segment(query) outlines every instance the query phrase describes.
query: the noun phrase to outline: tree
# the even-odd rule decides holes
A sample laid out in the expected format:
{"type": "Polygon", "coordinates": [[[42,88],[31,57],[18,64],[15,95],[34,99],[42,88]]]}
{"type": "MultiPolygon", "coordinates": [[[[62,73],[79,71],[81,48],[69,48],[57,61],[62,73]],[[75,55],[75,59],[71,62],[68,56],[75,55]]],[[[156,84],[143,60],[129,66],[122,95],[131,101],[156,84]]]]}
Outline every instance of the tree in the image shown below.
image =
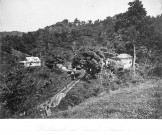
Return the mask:
{"type": "Polygon", "coordinates": [[[11,115],[14,114],[14,113],[19,111],[21,112],[26,111],[26,110],[29,106],[24,103],[28,98],[29,100],[30,94],[31,96],[35,92],[33,79],[27,79],[26,77],[29,71],[28,71],[25,69],[18,67],[17,67],[13,70],[15,71],[11,71],[5,76],[4,81],[5,87],[2,88],[2,93],[0,94],[1,98],[1,103],[3,103],[3,107],[6,109],[9,114],[6,114],[5,118],[6,117],[10,117],[7,115],[11,115]],[[22,79],[26,78],[25,79],[25,81],[22,79]]]}
{"type": "Polygon", "coordinates": [[[80,21],[76,18],[74,21],[74,26],[79,26],[80,25],[80,21]]]}
{"type": "MultiPolygon", "coordinates": [[[[140,57],[142,59],[145,54],[139,53],[144,50],[141,49],[143,48],[147,48],[145,49],[150,50],[149,48],[151,48],[148,46],[152,45],[153,41],[151,37],[152,37],[153,30],[151,17],[147,16],[147,13],[140,0],[133,0],[135,1],[131,2],[128,3],[130,7],[127,9],[129,10],[124,13],[120,14],[116,16],[117,20],[115,26],[115,31],[122,39],[123,42],[124,40],[123,48],[125,48],[127,53],[130,53],[134,55],[133,67],[134,71],[134,76],[135,74],[135,66],[136,56],[140,57]],[[138,54],[142,54],[143,55],[138,55],[138,54]]],[[[148,52],[150,51],[146,51],[148,52]]]]}
{"type": "Polygon", "coordinates": [[[124,13],[119,14],[116,16],[117,20],[115,25],[115,29],[116,33],[119,29],[126,28],[127,28],[133,25],[135,26],[136,30],[139,30],[145,25],[147,16],[146,17],[147,13],[145,9],[144,7],[143,9],[143,5],[142,2],[138,0],[134,0],[133,2],[129,2],[128,5],[131,6],[127,9],[129,10],[124,13]]]}
{"type": "Polygon", "coordinates": [[[64,19],[62,22],[67,25],[68,25],[69,22],[68,19],[64,19]]]}
{"type": "Polygon", "coordinates": [[[100,50],[92,47],[83,47],[85,48],[81,48],[77,53],[77,55],[75,55],[73,60],[72,63],[72,67],[75,68],[80,67],[85,70],[86,70],[87,76],[91,77],[92,78],[96,78],[96,76],[102,69],[102,59],[104,59],[104,56],[101,51],[98,51],[100,50]]]}
{"type": "Polygon", "coordinates": [[[136,27],[132,26],[130,27],[129,27],[127,31],[130,36],[127,37],[129,37],[131,42],[133,46],[133,56],[134,54],[133,61],[133,66],[134,76],[136,76],[135,63],[136,65],[136,47],[137,39],[139,32],[134,28],[136,27]]]}

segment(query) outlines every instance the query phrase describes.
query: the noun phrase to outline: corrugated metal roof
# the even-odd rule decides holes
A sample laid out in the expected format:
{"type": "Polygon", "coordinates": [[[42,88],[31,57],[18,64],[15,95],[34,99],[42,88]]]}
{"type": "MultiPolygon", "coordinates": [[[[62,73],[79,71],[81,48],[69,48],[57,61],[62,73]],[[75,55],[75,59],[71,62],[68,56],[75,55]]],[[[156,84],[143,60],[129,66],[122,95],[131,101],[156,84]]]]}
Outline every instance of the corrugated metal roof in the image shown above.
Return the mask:
{"type": "Polygon", "coordinates": [[[26,57],[27,61],[40,61],[39,57],[26,57]]]}
{"type": "Polygon", "coordinates": [[[132,58],[132,56],[128,54],[121,54],[116,57],[121,58],[123,59],[126,58],[132,58]]]}

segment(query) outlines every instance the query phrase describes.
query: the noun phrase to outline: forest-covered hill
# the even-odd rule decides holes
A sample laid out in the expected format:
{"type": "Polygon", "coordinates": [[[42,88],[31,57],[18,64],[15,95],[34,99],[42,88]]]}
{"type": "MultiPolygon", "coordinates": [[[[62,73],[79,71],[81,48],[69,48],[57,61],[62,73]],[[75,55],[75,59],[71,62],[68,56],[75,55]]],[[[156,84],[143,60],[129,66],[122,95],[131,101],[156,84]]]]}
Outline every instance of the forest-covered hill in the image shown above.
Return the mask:
{"type": "MultiPolygon", "coordinates": [[[[82,21],[76,18],[73,22],[70,22],[66,19],[61,22],[46,27],[33,32],[10,34],[12,35],[2,37],[1,52],[1,65],[0,70],[1,82],[0,87],[1,91],[1,104],[4,109],[1,117],[19,117],[19,114],[26,112],[27,117],[35,113],[34,112],[36,105],[53,95],[69,82],[70,82],[70,77],[56,68],[56,63],[61,63],[66,66],[73,61],[73,59],[77,54],[79,49],[87,47],[101,49],[99,48],[104,48],[110,52],[121,53],[127,53],[134,56],[134,50],[136,54],[136,61],[139,65],[138,71],[140,78],[146,78],[156,76],[161,77],[162,73],[162,15],[160,15],[153,17],[147,15],[147,9],[144,8],[141,1],[137,0],[128,3],[129,7],[127,11],[116,15],[112,17],[109,16],[103,20],[97,20],[93,22],[90,19],[88,22],[82,21]],[[45,64],[44,66],[30,69],[23,68],[18,66],[18,63],[22,56],[19,52],[25,55],[40,57],[45,64]]],[[[98,85],[90,89],[89,84],[82,86],[81,94],[86,98],[81,98],[84,100],[100,91],[105,86],[100,86],[98,85]],[[89,91],[88,95],[83,93],[89,91]]],[[[72,91],[67,99],[71,100],[74,97],[72,91]]],[[[81,99],[73,105],[80,103],[81,99]]],[[[78,95],[77,91],[74,95],[78,95]]]]}
{"type": "Polygon", "coordinates": [[[6,37],[7,35],[10,36],[22,36],[24,32],[14,31],[10,32],[0,32],[0,37],[6,37]]]}

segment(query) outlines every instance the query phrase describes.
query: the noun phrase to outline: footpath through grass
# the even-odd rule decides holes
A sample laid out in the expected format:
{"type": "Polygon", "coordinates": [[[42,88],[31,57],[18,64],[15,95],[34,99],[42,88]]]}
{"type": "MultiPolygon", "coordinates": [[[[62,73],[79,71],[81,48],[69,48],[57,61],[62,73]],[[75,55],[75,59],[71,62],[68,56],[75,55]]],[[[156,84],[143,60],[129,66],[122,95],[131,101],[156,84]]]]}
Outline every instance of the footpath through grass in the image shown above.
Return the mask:
{"type": "Polygon", "coordinates": [[[94,118],[98,118],[119,119],[161,119],[162,117],[162,80],[149,80],[144,83],[136,85],[137,86],[131,86],[127,88],[120,89],[115,91],[111,91],[111,92],[104,95],[101,95],[97,97],[93,97],[87,100],[79,105],[72,108],[68,110],[59,112],[58,113],[54,113],[50,118],[87,118],[85,119],[94,118]]]}

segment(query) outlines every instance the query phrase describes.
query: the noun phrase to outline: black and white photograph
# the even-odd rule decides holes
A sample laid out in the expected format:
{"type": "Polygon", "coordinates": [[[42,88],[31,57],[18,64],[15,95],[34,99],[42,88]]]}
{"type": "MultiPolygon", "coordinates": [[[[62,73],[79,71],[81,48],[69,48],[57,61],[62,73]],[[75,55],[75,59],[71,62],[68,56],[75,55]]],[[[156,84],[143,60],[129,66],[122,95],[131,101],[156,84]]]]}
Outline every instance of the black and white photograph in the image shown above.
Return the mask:
{"type": "Polygon", "coordinates": [[[0,0],[0,119],[53,119],[57,120],[64,119],[98,119],[162,119],[162,0],[0,0]]]}

